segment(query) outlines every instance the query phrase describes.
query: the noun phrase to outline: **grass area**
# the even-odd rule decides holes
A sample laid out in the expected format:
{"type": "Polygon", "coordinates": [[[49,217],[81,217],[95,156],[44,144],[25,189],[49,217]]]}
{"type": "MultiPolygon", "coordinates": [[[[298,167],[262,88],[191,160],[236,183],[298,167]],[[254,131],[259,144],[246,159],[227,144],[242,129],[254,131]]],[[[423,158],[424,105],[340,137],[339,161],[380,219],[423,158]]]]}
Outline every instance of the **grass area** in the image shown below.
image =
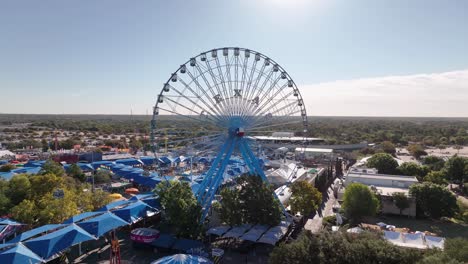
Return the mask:
{"type": "Polygon", "coordinates": [[[450,238],[459,237],[468,238],[468,225],[464,224],[460,224],[424,219],[415,219],[403,217],[391,216],[386,217],[377,219],[376,223],[377,222],[381,221],[387,224],[397,226],[395,227],[401,228],[405,227],[410,229],[412,231],[429,231],[437,234],[444,237],[450,238]]]}

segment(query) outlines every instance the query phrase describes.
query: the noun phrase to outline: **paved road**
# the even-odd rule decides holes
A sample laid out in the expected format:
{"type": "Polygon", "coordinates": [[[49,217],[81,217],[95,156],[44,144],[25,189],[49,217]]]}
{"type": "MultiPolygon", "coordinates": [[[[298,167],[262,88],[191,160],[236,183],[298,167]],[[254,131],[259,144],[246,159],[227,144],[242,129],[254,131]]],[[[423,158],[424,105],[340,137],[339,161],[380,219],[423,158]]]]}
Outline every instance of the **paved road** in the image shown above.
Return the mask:
{"type": "Polygon", "coordinates": [[[333,194],[333,185],[331,185],[327,191],[327,193],[323,195],[323,200],[322,204],[317,213],[312,219],[309,218],[306,223],[304,227],[306,230],[310,230],[312,233],[316,233],[320,231],[321,230],[323,217],[329,216],[334,214],[332,208],[336,201],[336,199],[333,194]]]}

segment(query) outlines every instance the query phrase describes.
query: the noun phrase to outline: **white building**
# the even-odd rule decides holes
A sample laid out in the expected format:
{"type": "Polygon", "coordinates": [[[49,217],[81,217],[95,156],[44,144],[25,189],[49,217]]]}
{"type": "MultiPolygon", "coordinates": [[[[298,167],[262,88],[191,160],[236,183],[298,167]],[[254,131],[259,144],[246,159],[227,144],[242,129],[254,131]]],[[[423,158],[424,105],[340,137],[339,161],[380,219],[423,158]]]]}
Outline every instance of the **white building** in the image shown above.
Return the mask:
{"type": "MultiPolygon", "coordinates": [[[[345,177],[344,187],[348,186],[352,183],[360,183],[366,185],[375,190],[381,195],[382,211],[383,213],[396,214],[400,213],[399,209],[394,205],[392,197],[393,193],[397,193],[397,192],[406,194],[409,198],[410,202],[410,207],[402,211],[402,215],[416,216],[416,206],[415,199],[409,196],[409,187],[418,182],[417,178],[413,176],[378,174],[375,169],[367,168],[356,168],[354,167],[349,170],[345,177]]],[[[342,193],[345,191],[338,191],[342,193]]],[[[339,192],[338,196],[340,196],[339,192]]]]}

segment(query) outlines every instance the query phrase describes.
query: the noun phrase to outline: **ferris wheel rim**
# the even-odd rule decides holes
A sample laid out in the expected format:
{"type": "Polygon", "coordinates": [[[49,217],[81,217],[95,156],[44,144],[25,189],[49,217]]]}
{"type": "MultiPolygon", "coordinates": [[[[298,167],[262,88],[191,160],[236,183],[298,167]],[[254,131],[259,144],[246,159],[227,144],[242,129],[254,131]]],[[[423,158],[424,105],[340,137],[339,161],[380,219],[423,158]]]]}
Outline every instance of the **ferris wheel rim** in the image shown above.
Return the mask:
{"type": "MultiPolygon", "coordinates": [[[[251,49],[236,47],[222,47],[209,50],[202,52],[195,56],[190,58],[184,63],[179,66],[176,71],[174,71],[163,85],[163,87],[158,94],[158,98],[155,105],[153,109],[153,116],[152,121],[156,120],[156,116],[159,116],[159,113],[155,113],[157,109],[164,109],[159,106],[163,103],[158,100],[164,95],[165,91],[164,87],[168,85],[171,86],[171,80],[179,73],[183,73],[182,70],[187,68],[194,60],[198,68],[200,66],[198,63],[204,56],[206,61],[208,57],[215,52],[216,54],[220,51],[225,52],[227,49],[227,52],[234,50],[234,51],[239,53],[242,52],[249,52],[252,57],[256,56],[254,57],[257,62],[257,56],[265,61],[269,62],[273,65],[278,68],[278,71],[286,76],[286,80],[291,83],[292,90],[297,98],[296,102],[300,102],[298,109],[300,110],[302,119],[302,124],[304,129],[303,132],[308,132],[308,120],[306,112],[306,108],[303,102],[303,98],[301,93],[295,82],[288,72],[279,64],[274,60],[262,53],[251,49]]],[[[227,67],[229,64],[224,65],[217,65],[218,68],[227,67]]],[[[152,125],[151,128],[152,133],[157,128],[152,125]]],[[[218,57],[228,56],[223,54],[218,57]]],[[[197,78],[192,77],[192,82],[197,78]]],[[[206,71],[203,73],[199,72],[202,76],[206,71]]],[[[261,73],[262,77],[266,73],[261,73]]],[[[218,63],[219,62],[217,57],[215,57],[218,63]]],[[[182,114],[173,113],[177,115],[181,115],[182,114]]],[[[215,83],[213,84],[217,85],[220,83],[215,83]]],[[[255,67],[250,70],[255,70],[255,67]]],[[[256,90],[256,87],[251,88],[256,90]]],[[[263,102],[264,105],[268,103],[263,102]]],[[[199,78],[200,74],[196,77],[199,78]]],[[[229,82],[233,82],[230,79],[229,82]]],[[[264,118],[262,115],[260,118],[264,118]]],[[[151,143],[154,145],[154,142],[151,143]]],[[[266,82],[266,78],[264,81],[266,82]]],[[[214,77],[213,80],[214,83],[214,77]]]]}

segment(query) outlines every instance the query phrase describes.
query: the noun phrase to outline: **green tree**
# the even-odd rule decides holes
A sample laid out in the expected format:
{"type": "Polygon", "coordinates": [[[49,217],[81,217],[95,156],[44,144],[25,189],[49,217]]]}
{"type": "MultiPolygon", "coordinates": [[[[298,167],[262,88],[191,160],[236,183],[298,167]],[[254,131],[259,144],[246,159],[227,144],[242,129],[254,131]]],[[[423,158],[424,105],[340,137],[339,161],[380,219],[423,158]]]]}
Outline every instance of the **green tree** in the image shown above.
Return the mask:
{"type": "Polygon", "coordinates": [[[242,224],[243,219],[243,214],[244,214],[241,202],[239,197],[239,193],[237,190],[228,188],[223,188],[220,193],[221,195],[221,199],[220,218],[223,222],[231,226],[234,226],[242,224]]]}
{"type": "Polygon", "coordinates": [[[444,172],[440,171],[431,171],[424,177],[424,181],[427,182],[432,182],[432,183],[446,186],[448,184],[448,180],[447,182],[444,172]]]}
{"type": "Polygon", "coordinates": [[[293,242],[288,244],[284,243],[274,248],[270,256],[270,263],[292,264],[309,263],[332,264],[372,263],[405,264],[412,264],[418,261],[425,252],[412,249],[402,248],[393,245],[382,239],[379,235],[365,232],[358,235],[355,234],[351,235],[345,233],[335,232],[331,233],[327,232],[321,232],[317,234],[313,234],[309,231],[305,231],[293,242]]]}
{"type": "Polygon", "coordinates": [[[31,184],[28,176],[24,174],[17,174],[19,175],[14,175],[10,180],[8,186],[9,184],[9,186],[6,193],[7,196],[10,200],[13,206],[18,204],[25,199],[26,199],[29,193],[31,188],[31,184]]]}
{"type": "Polygon", "coordinates": [[[36,203],[39,209],[37,217],[38,217],[38,223],[41,225],[52,223],[60,223],[69,218],[79,213],[76,202],[78,198],[73,191],[63,189],[64,193],[64,197],[59,198],[54,197],[51,192],[43,197],[36,203]]]}
{"type": "Polygon", "coordinates": [[[94,176],[94,182],[98,184],[106,183],[110,183],[111,181],[111,174],[109,171],[102,169],[100,170],[98,170],[94,176]]]}
{"type": "Polygon", "coordinates": [[[291,264],[314,263],[321,263],[320,252],[320,240],[312,236],[310,232],[306,231],[307,232],[303,232],[295,242],[287,244],[283,242],[279,247],[275,247],[271,254],[270,253],[269,263],[274,264],[291,264]]]}
{"type": "Polygon", "coordinates": [[[41,175],[41,174],[31,176],[29,179],[31,183],[30,193],[29,197],[34,200],[37,200],[49,193],[51,193],[55,190],[61,187],[64,181],[63,177],[60,177],[50,173],[48,174],[41,175]]]}
{"type": "Polygon", "coordinates": [[[424,166],[421,166],[417,164],[414,162],[405,162],[401,164],[397,169],[402,175],[413,176],[423,177],[427,174],[428,170],[428,168],[424,166]]]}
{"type": "Polygon", "coordinates": [[[447,255],[456,260],[461,262],[462,263],[468,263],[468,239],[459,237],[455,238],[450,238],[445,240],[444,245],[444,251],[447,255]]]}
{"type": "Polygon", "coordinates": [[[375,194],[365,185],[358,183],[352,183],[345,188],[342,207],[345,213],[349,218],[355,222],[360,220],[363,216],[373,216],[377,213],[379,206],[379,201],[375,194]]]}
{"type": "Polygon", "coordinates": [[[154,193],[160,197],[161,206],[164,208],[164,220],[171,225],[178,236],[196,239],[200,236],[202,227],[199,223],[200,218],[201,220],[202,209],[197,200],[193,195],[190,186],[187,182],[175,181],[168,182],[162,182],[156,186],[154,193]]]}
{"type": "Polygon", "coordinates": [[[396,173],[396,169],[398,165],[397,161],[389,154],[385,153],[377,153],[367,160],[367,166],[371,168],[375,168],[377,169],[379,173],[386,174],[392,174],[396,173]]]}
{"type": "Polygon", "coordinates": [[[297,213],[295,212],[300,212],[302,216],[306,217],[317,210],[322,202],[322,195],[311,183],[304,181],[297,181],[292,184],[290,188],[292,193],[291,197],[289,201],[291,208],[292,212],[297,213]]]}
{"type": "Polygon", "coordinates": [[[242,201],[245,214],[243,219],[248,223],[255,223],[274,226],[280,223],[281,219],[282,211],[278,200],[274,197],[272,188],[261,180],[260,176],[252,175],[243,175],[237,178],[237,185],[240,187],[239,192],[239,199],[242,201]]]}
{"type": "Polygon", "coordinates": [[[468,178],[468,159],[463,157],[456,156],[452,156],[446,163],[444,169],[444,171],[448,179],[453,182],[457,182],[460,186],[460,190],[463,191],[463,184],[468,178]]]}
{"type": "Polygon", "coordinates": [[[6,196],[6,194],[8,191],[9,185],[8,187],[8,182],[2,179],[0,179],[0,216],[8,214],[9,211],[11,207],[11,203],[10,199],[6,196]]]}
{"type": "Polygon", "coordinates": [[[410,205],[409,200],[406,194],[401,192],[396,192],[392,194],[393,201],[396,207],[400,210],[399,213],[401,217],[401,215],[403,210],[407,208],[409,208],[410,205]]]}
{"type": "Polygon", "coordinates": [[[81,169],[77,164],[71,164],[68,173],[68,175],[82,182],[83,182],[86,180],[86,176],[85,175],[81,169]]]}
{"type": "Polygon", "coordinates": [[[407,147],[407,149],[411,155],[417,159],[420,159],[422,155],[423,156],[427,155],[427,153],[421,145],[417,144],[412,144],[407,147]]]}
{"type": "Polygon", "coordinates": [[[380,144],[380,148],[386,153],[393,155],[395,155],[396,151],[395,145],[391,142],[389,141],[385,141],[380,144]]]}
{"type": "Polygon", "coordinates": [[[30,226],[34,226],[36,224],[37,220],[37,215],[39,211],[34,202],[35,201],[27,200],[23,200],[18,204],[11,209],[11,214],[13,218],[20,222],[21,222],[30,226]]]}
{"type": "Polygon", "coordinates": [[[16,168],[16,166],[12,164],[7,164],[0,166],[0,172],[9,172],[14,169],[16,168]]]}
{"type": "Polygon", "coordinates": [[[444,216],[451,217],[457,212],[458,208],[456,201],[456,197],[448,190],[442,186],[427,182],[420,184],[415,184],[411,186],[409,191],[412,196],[416,199],[417,210],[420,215],[428,216],[432,218],[439,218],[444,216]]]}
{"type": "Polygon", "coordinates": [[[53,174],[57,176],[62,176],[66,173],[65,172],[61,164],[50,159],[46,161],[42,167],[40,174],[53,174]]]}
{"type": "Polygon", "coordinates": [[[428,167],[430,171],[437,171],[441,170],[444,166],[445,162],[443,159],[436,156],[427,156],[422,160],[422,164],[428,167]]]}

